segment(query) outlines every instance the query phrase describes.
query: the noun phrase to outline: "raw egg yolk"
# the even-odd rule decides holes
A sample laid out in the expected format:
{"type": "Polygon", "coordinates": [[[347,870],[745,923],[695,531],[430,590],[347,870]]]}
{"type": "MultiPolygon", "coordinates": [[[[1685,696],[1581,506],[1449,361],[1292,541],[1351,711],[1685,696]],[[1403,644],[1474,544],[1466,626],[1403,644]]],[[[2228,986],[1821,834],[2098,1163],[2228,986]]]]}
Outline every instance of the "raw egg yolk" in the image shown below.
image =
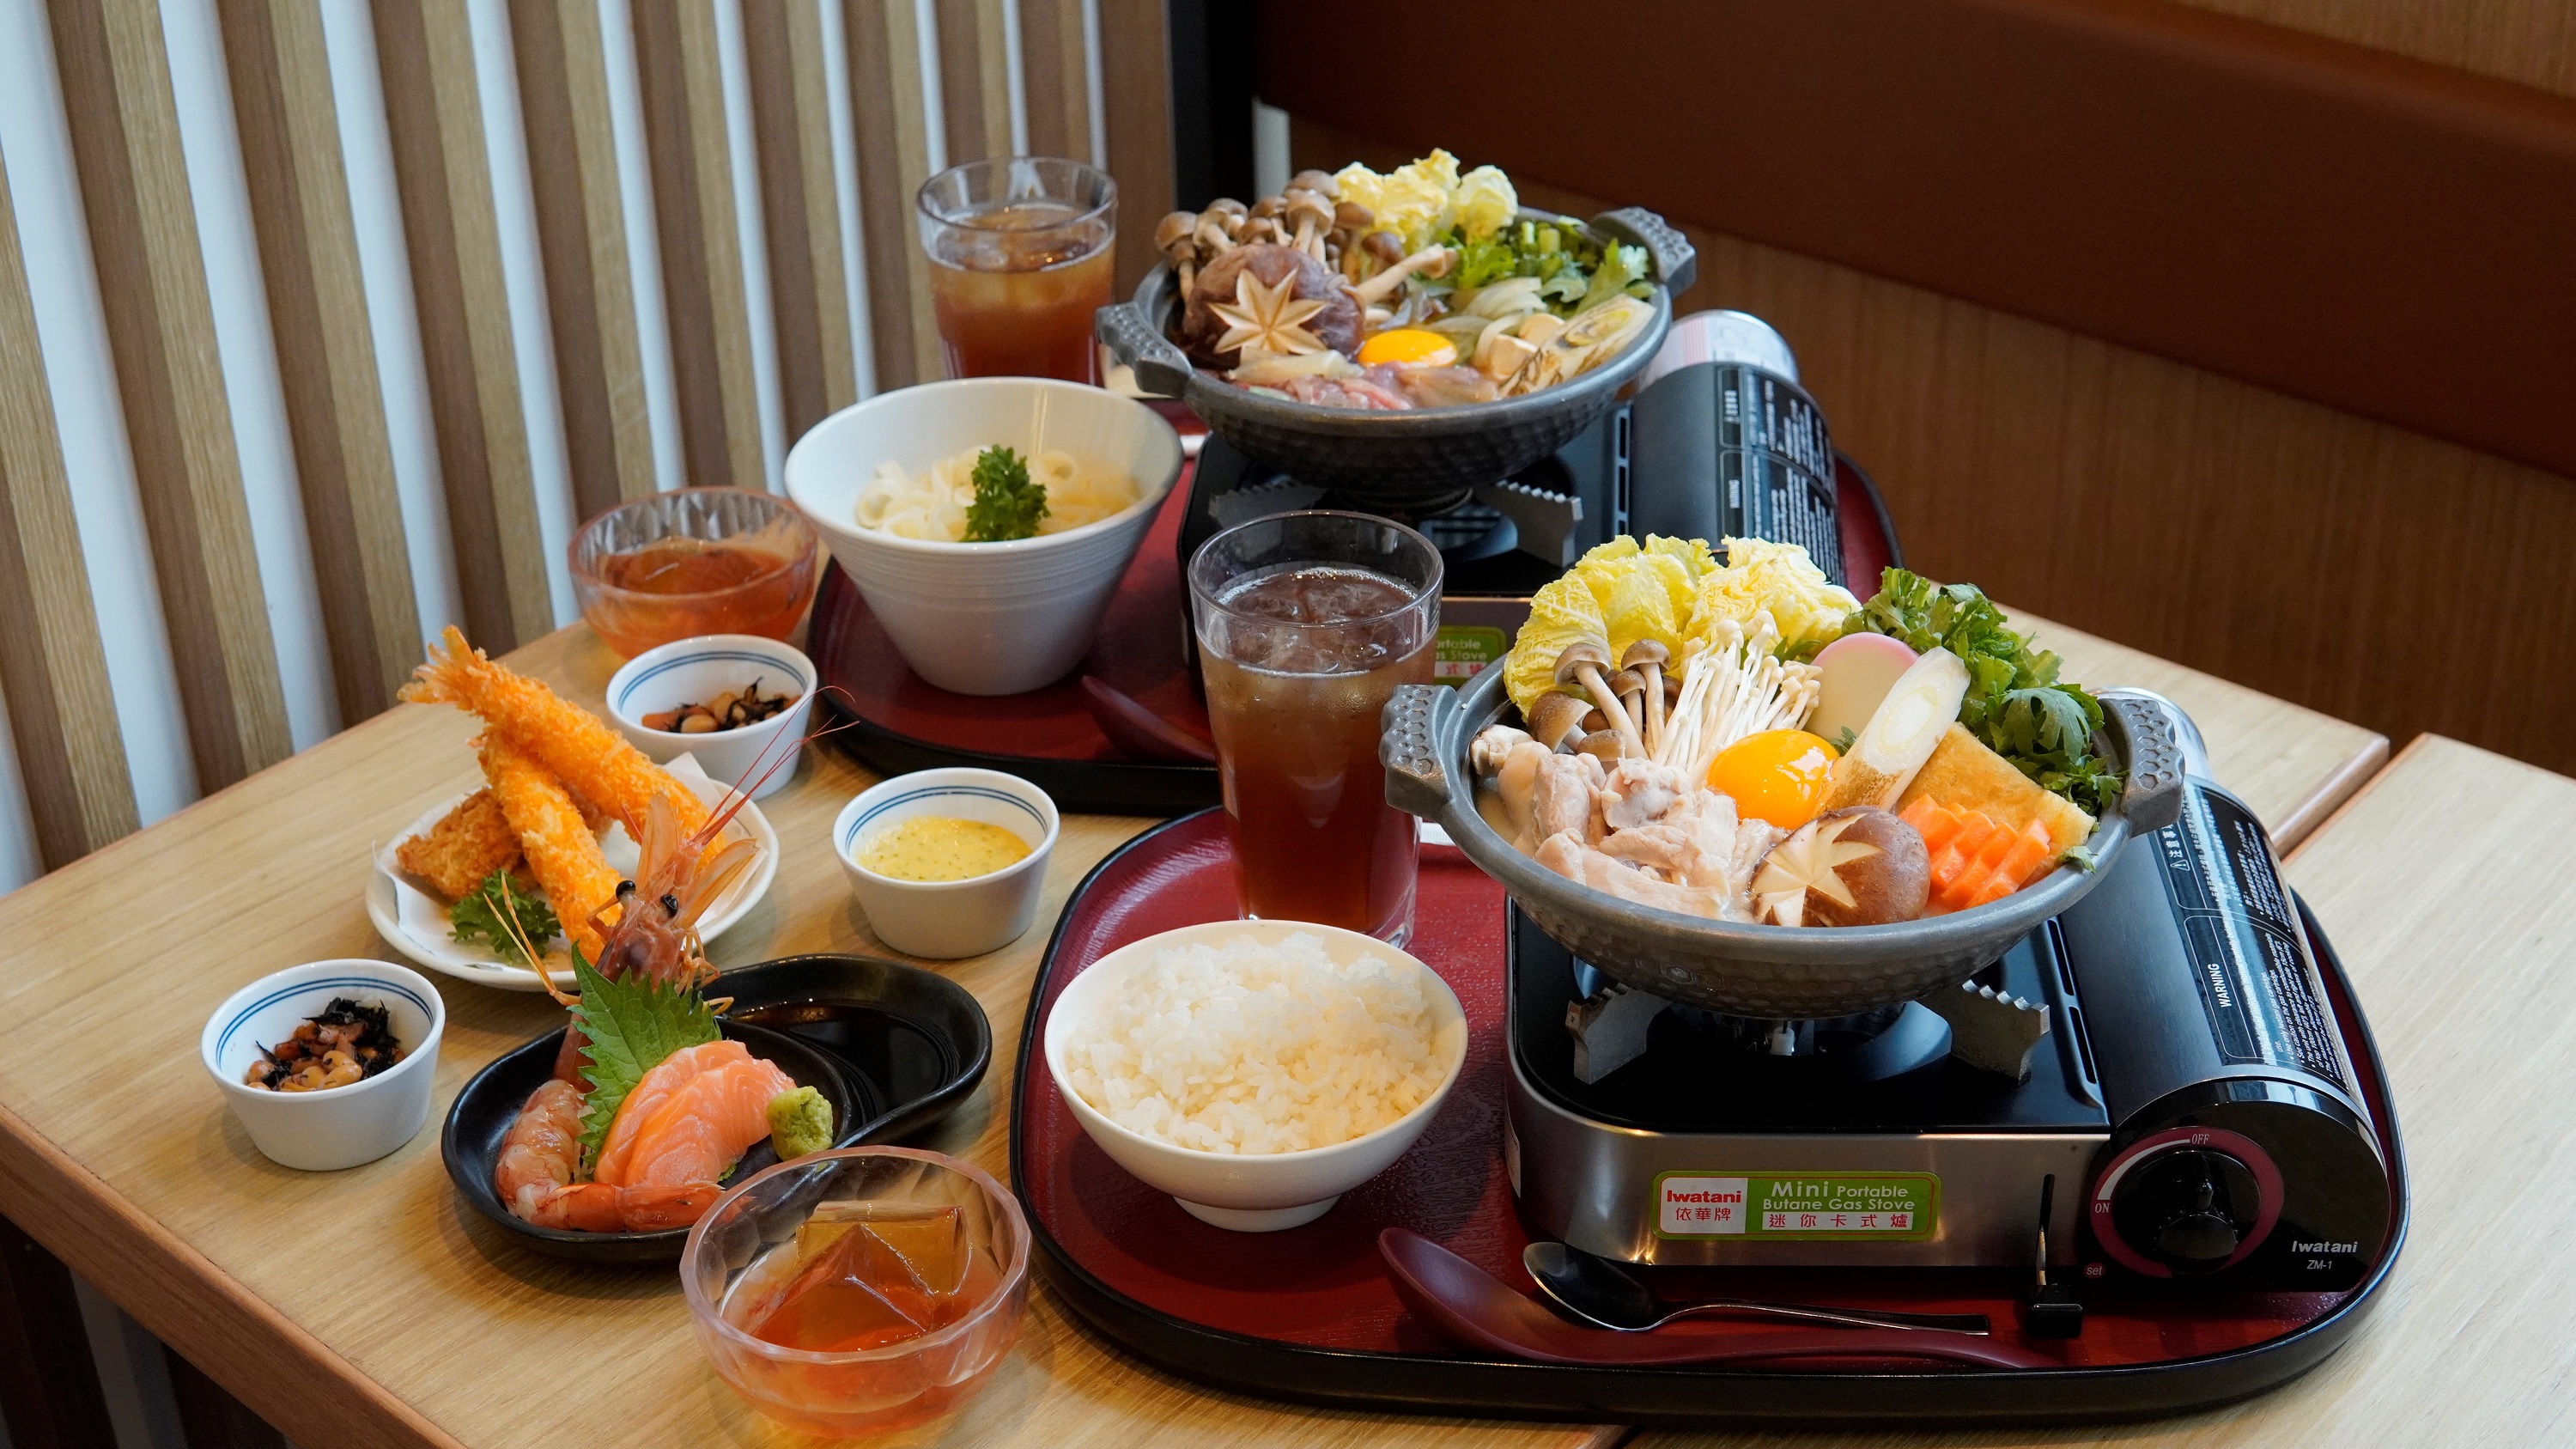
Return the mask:
{"type": "Polygon", "coordinates": [[[1379,332],[1362,343],[1356,360],[1364,365],[1432,366],[1439,367],[1455,365],[1458,355],[1456,346],[1440,334],[1425,329],[1400,328],[1379,332]]]}
{"type": "Polygon", "coordinates": [[[1813,818],[1824,800],[1838,753],[1832,744],[1819,736],[1801,730],[1785,729],[1758,732],[1734,743],[1714,757],[1708,776],[1709,786],[1735,799],[1741,816],[1760,819],[1782,829],[1795,830],[1813,818]]]}

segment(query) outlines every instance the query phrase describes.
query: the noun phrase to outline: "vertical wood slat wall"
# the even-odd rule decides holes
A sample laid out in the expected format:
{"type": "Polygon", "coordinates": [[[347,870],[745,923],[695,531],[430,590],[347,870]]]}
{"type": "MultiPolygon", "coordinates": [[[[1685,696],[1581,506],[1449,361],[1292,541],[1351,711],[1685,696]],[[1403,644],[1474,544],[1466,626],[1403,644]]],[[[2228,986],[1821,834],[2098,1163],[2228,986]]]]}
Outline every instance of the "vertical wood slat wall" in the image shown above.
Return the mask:
{"type": "MultiPolygon", "coordinates": [[[[563,524],[675,483],[776,487],[774,448],[862,394],[940,375],[911,195],[936,166],[1016,149],[1105,163],[1119,179],[1128,235],[1171,205],[1164,0],[372,0],[357,14],[321,0],[197,0],[216,22],[232,135],[211,135],[175,90],[165,11],[153,0],[21,0],[42,8],[118,418],[75,415],[51,379],[8,187],[11,135],[0,134],[0,698],[6,705],[28,856],[49,869],[134,829],[143,817],[120,708],[184,712],[187,777],[211,791],[293,749],[272,611],[310,605],[321,623],[323,720],[348,725],[386,707],[428,632],[452,622],[495,651],[557,626],[563,524]],[[99,614],[135,601],[95,597],[75,500],[106,482],[75,474],[60,434],[121,423],[176,698],[140,701],[99,614]],[[275,372],[273,392],[226,377],[204,227],[227,224],[189,185],[205,144],[234,145],[275,372]],[[293,480],[244,476],[245,428],[273,394],[293,480]],[[274,490],[283,488],[309,596],[278,592],[274,490]],[[379,119],[392,175],[361,177],[395,205],[369,213],[349,173],[379,119]],[[345,68],[351,30],[364,35],[379,92],[350,88],[345,68]]],[[[0,891],[19,879],[0,849],[0,891]]]]}

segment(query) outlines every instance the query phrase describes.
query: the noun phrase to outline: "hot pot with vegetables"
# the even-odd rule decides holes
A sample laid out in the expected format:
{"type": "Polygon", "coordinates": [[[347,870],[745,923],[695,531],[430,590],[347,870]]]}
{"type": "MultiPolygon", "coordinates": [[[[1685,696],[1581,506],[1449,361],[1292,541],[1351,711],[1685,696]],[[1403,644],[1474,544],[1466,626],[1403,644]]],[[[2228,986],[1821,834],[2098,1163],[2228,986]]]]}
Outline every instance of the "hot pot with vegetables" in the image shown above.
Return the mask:
{"type": "Polygon", "coordinates": [[[1696,265],[1688,241],[1650,211],[1610,211],[1588,223],[1522,207],[1510,179],[1492,165],[1461,172],[1455,158],[1440,150],[1383,176],[1362,165],[1300,173],[1282,193],[1248,207],[1229,199],[1164,217],[1154,236],[1164,259],[1130,301],[1101,309],[1096,330],[1145,391],[1180,397],[1227,443],[1297,478],[1375,507],[1425,509],[1530,467],[1595,422],[1652,356],[1670,322],[1670,292],[1688,286],[1696,265]]]}
{"type": "Polygon", "coordinates": [[[1756,539],[1681,540],[1614,538],[1540,590],[1508,656],[1462,688],[1404,687],[1389,706],[1381,748],[1391,804],[1435,821],[1549,935],[1626,986],[1710,1010],[1767,1019],[1830,1019],[1900,1002],[1965,978],[2085,894],[2131,835],[2171,823],[2179,802],[2181,763],[2166,719],[2130,700],[2097,698],[2071,681],[1978,590],[1889,568],[1866,603],[1826,579],[1799,546],[1756,539]]]}

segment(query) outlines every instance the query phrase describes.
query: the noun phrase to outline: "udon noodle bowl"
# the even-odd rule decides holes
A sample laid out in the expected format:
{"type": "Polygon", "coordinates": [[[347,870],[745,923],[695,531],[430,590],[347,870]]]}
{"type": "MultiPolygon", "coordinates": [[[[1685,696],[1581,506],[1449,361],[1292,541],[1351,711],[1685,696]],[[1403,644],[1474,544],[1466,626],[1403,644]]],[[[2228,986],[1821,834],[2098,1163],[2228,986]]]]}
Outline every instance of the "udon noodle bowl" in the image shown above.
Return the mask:
{"type": "MultiPolygon", "coordinates": [[[[906,538],[951,542],[962,542],[975,492],[973,473],[981,449],[969,449],[938,461],[922,474],[909,473],[896,460],[883,461],[860,491],[855,506],[856,522],[862,527],[906,538]]],[[[1063,450],[1041,449],[1027,455],[1029,478],[1044,488],[1048,506],[1036,529],[1039,536],[1061,533],[1112,517],[1137,504],[1142,491],[1130,475],[1091,463],[1063,450]]]]}

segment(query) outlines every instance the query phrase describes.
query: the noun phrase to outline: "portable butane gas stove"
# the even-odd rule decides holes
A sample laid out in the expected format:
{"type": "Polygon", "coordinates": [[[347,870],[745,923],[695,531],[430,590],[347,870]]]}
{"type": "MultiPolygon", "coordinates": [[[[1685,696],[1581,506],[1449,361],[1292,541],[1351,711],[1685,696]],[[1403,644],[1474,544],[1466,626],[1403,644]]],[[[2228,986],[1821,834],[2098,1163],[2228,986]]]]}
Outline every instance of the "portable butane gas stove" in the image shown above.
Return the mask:
{"type": "Polygon", "coordinates": [[[2212,784],[2189,722],[2168,704],[2193,763],[2180,823],[2129,843],[2093,893],[1957,988],[1855,1017],[1819,1022],[1750,1021],[1703,1012],[1612,985],[1514,912],[1509,959],[1510,1086],[1506,1166],[1531,1227],[1596,1254],[1643,1263],[2020,1267],[2087,1259],[2157,1278],[2214,1275],[2304,1290],[2349,1288],[2378,1253],[2391,1219],[2387,1166],[2304,934],[2261,826],[2241,802],[2212,784]]]}
{"type": "Polygon", "coordinates": [[[1797,384],[1785,344],[1754,318],[1739,320],[1773,343],[1758,359],[1695,363],[1667,373],[1520,476],[1476,487],[1421,511],[1399,512],[1302,483],[1210,436],[1198,459],[1176,550],[1184,570],[1200,544],[1223,528],[1299,509],[1338,508],[1392,517],[1421,531],[1440,548],[1445,564],[1437,677],[1462,680],[1505,654],[1536,589],[1557,577],[1586,551],[1622,533],[1712,539],[1749,535],[1798,541],[1838,583],[1848,571],[1867,580],[1896,557],[1882,506],[1865,474],[1833,451],[1821,414],[1797,384]],[[1860,509],[1847,527],[1837,519],[1856,503],[1860,509]]]}

